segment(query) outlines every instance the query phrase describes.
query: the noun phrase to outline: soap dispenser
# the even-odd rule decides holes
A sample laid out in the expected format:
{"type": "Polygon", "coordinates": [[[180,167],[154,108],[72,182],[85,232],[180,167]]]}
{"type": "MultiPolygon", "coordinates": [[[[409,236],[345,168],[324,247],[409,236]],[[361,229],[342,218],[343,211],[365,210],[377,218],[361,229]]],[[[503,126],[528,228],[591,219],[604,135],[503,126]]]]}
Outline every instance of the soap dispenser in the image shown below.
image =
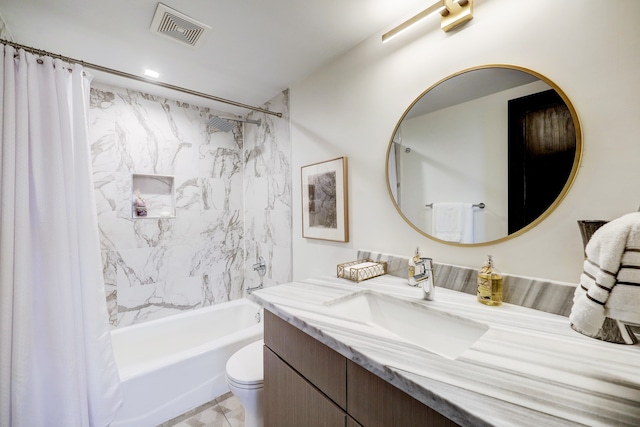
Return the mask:
{"type": "Polygon", "coordinates": [[[418,282],[415,277],[418,276],[422,273],[416,270],[419,268],[421,259],[420,254],[420,250],[418,246],[416,248],[414,256],[409,259],[408,264],[408,284],[411,286],[417,286],[418,282]]]}
{"type": "Polygon", "coordinates": [[[488,254],[488,258],[478,272],[477,283],[477,300],[485,305],[494,306],[502,305],[503,287],[503,276],[495,267],[493,261],[492,256],[488,254]]]}

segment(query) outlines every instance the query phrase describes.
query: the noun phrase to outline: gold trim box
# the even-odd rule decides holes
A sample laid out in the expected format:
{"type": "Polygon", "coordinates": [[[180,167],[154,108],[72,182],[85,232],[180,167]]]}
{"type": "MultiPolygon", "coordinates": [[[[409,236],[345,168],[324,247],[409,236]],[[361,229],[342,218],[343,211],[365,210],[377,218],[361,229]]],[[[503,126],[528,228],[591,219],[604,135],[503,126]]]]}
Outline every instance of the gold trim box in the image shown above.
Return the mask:
{"type": "Polygon", "coordinates": [[[340,264],[337,265],[337,277],[359,282],[378,276],[383,275],[387,273],[387,263],[383,261],[374,262],[373,260],[367,258],[340,264]]]}

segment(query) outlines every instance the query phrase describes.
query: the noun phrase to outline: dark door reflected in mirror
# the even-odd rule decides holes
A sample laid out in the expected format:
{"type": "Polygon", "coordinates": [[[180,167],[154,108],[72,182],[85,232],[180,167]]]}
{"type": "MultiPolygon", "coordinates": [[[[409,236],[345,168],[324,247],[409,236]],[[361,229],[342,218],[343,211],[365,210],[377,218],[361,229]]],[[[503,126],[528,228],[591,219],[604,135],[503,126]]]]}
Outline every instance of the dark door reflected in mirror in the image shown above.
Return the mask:
{"type": "Polygon", "coordinates": [[[557,85],[538,73],[516,66],[494,65],[464,70],[442,80],[421,94],[406,110],[394,130],[387,152],[387,183],[391,198],[401,216],[415,229],[425,236],[447,243],[462,245],[480,245],[499,242],[524,233],[544,220],[562,200],[572,184],[580,162],[582,147],[581,131],[576,113],[568,98],[557,85]]]}
{"type": "Polygon", "coordinates": [[[561,193],[568,179],[574,163],[576,147],[576,136],[574,123],[569,109],[554,89],[508,101],[508,124],[509,128],[508,151],[508,228],[509,235],[516,232],[530,224],[543,214],[561,193]]]}

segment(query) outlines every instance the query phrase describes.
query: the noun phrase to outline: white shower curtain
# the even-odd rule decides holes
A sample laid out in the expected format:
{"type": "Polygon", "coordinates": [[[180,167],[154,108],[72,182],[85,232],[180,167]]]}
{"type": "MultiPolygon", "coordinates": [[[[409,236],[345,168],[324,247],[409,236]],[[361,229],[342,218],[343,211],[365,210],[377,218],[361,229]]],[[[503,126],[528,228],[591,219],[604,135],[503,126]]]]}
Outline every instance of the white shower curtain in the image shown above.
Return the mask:
{"type": "Polygon", "coordinates": [[[79,65],[70,65],[46,56],[40,57],[2,45],[0,100],[0,385],[0,426],[107,426],[121,403],[120,382],[112,351],[101,265],[96,208],[94,199],[87,125],[87,115],[90,78],[79,65]]]}

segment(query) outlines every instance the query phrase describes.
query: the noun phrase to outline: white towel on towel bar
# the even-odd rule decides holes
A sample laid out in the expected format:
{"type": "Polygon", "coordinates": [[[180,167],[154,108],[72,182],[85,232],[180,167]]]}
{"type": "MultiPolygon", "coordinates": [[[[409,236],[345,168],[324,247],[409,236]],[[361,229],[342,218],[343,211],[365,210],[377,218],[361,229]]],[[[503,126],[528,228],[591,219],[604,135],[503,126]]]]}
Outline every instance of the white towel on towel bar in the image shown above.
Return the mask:
{"type": "Polygon", "coordinates": [[[474,233],[473,226],[473,208],[472,203],[446,202],[437,203],[434,202],[432,210],[432,235],[439,239],[452,242],[467,243],[474,243],[473,237],[474,233]]]}

